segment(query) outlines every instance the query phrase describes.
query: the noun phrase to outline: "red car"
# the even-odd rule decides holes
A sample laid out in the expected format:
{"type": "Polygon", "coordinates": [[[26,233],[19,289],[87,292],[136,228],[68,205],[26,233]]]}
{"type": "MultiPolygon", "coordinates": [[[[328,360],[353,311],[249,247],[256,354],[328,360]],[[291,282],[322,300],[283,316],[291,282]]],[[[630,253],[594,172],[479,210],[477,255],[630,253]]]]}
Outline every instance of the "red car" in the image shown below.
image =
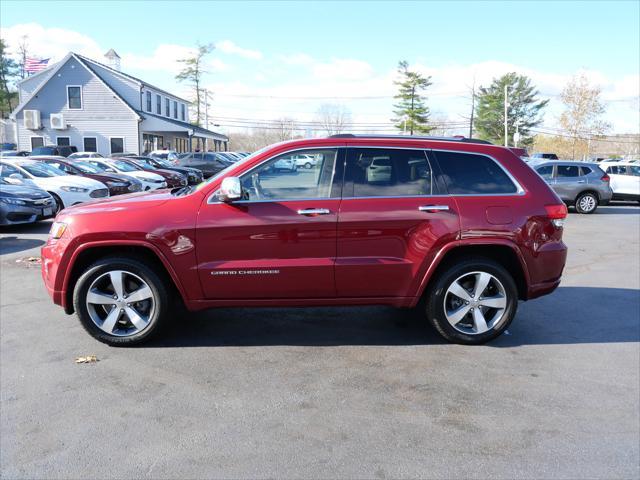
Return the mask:
{"type": "Polygon", "coordinates": [[[268,147],[236,163],[199,186],[130,195],[68,208],[58,215],[42,253],[42,276],[53,301],[70,314],[75,311],[85,329],[98,340],[113,345],[133,345],[147,340],[172,318],[169,309],[177,298],[191,311],[214,307],[342,305],[378,304],[420,309],[426,319],[448,341],[477,345],[497,337],[507,328],[515,315],[519,300],[528,300],[550,293],[559,285],[567,253],[562,237],[567,208],[540,176],[508,149],[473,140],[341,135],[328,138],[292,141],[268,147]],[[271,167],[280,159],[303,153],[317,159],[316,168],[282,172],[271,167]]]}

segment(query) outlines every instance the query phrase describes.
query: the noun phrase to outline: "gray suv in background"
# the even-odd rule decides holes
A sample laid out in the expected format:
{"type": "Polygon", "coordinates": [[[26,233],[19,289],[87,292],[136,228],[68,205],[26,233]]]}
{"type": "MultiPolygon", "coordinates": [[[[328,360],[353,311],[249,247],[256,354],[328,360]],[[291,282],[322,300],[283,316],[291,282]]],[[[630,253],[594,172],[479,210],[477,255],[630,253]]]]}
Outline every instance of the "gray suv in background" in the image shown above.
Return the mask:
{"type": "Polygon", "coordinates": [[[596,164],[576,161],[542,160],[533,160],[528,163],[550,186],[567,205],[575,206],[577,213],[589,214],[595,212],[598,206],[608,204],[613,195],[608,175],[596,164]]]}

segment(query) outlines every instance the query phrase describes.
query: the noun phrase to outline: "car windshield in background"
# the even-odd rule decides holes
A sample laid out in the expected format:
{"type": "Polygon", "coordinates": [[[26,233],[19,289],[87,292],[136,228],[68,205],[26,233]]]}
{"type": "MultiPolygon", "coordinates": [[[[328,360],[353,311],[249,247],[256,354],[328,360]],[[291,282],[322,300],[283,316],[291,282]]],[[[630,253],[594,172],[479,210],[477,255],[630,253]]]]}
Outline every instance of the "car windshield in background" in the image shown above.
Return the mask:
{"type": "Polygon", "coordinates": [[[140,169],[133,166],[126,162],[116,160],[111,162],[117,169],[127,172],[132,172],[139,171],[140,169]]]}
{"type": "MultiPolygon", "coordinates": [[[[160,158],[155,158],[154,160],[163,167],[173,167],[173,164],[170,162],[164,159],[160,158]]],[[[154,166],[152,165],[150,164],[150,166],[154,166]]]]}
{"type": "Polygon", "coordinates": [[[72,164],[82,172],[90,174],[98,174],[105,171],[105,169],[99,166],[86,162],[81,161],[77,161],[72,164]]]}
{"type": "Polygon", "coordinates": [[[44,178],[52,177],[68,175],[65,172],[47,164],[43,163],[29,163],[27,164],[20,164],[18,165],[35,177],[44,178]]]}

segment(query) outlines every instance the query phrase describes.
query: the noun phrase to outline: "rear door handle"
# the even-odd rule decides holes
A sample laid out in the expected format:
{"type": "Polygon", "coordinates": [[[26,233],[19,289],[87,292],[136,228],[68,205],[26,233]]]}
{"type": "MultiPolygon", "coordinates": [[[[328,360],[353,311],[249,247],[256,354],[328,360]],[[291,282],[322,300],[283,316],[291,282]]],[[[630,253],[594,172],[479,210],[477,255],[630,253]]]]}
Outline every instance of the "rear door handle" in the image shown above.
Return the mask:
{"type": "Polygon", "coordinates": [[[331,213],[329,209],[323,208],[310,208],[306,209],[300,209],[296,212],[300,215],[326,215],[331,213]]]}
{"type": "Polygon", "coordinates": [[[447,205],[426,205],[424,206],[419,206],[418,209],[419,211],[426,212],[449,211],[449,206],[447,205]]]}
{"type": "Polygon", "coordinates": [[[577,183],[582,184],[586,183],[586,180],[581,180],[577,181],[577,183]]]}

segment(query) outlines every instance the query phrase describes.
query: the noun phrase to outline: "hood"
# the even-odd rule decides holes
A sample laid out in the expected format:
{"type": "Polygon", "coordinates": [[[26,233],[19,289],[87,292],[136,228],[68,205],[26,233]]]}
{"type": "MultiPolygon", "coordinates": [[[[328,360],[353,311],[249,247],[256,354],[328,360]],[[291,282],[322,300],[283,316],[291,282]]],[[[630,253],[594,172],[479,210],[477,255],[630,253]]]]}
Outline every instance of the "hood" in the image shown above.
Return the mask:
{"type": "Polygon", "coordinates": [[[30,188],[26,186],[18,185],[10,185],[0,184],[0,197],[10,197],[32,199],[37,199],[48,198],[51,196],[44,191],[38,188],[30,188]]]}
{"type": "Polygon", "coordinates": [[[65,216],[70,215],[94,213],[98,211],[103,213],[110,212],[130,211],[136,209],[146,209],[159,206],[176,197],[171,194],[169,190],[164,189],[150,192],[141,192],[105,198],[69,207],[64,210],[65,216]]]}
{"type": "Polygon", "coordinates": [[[127,172],[127,175],[130,175],[143,180],[157,180],[162,181],[166,180],[160,175],[153,173],[145,171],[140,170],[140,171],[131,172],[127,172]]]}
{"type": "Polygon", "coordinates": [[[132,181],[124,176],[121,176],[117,174],[105,173],[101,173],[99,174],[83,174],[84,177],[90,178],[99,181],[103,183],[107,181],[114,182],[128,182],[132,181]]]}
{"type": "Polygon", "coordinates": [[[90,178],[70,175],[63,175],[61,176],[41,178],[43,177],[33,177],[32,179],[35,184],[44,189],[53,188],[58,188],[64,186],[71,186],[92,189],[103,189],[107,186],[96,180],[90,178]]]}

